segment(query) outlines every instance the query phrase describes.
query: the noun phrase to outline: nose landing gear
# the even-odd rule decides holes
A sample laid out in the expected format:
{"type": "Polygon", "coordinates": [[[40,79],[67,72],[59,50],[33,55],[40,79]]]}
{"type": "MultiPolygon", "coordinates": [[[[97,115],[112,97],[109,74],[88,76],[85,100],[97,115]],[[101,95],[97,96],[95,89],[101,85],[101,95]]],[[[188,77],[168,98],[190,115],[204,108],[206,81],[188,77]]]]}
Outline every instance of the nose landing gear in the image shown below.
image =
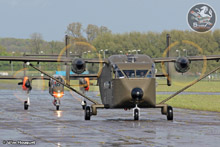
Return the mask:
{"type": "Polygon", "coordinates": [[[137,104],[136,106],[133,110],[134,121],[135,120],[139,120],[140,112],[140,108],[137,107],[137,104]]]}
{"type": "Polygon", "coordinates": [[[91,116],[91,110],[89,106],[86,106],[85,109],[85,120],[90,120],[91,116]]]}
{"type": "Polygon", "coordinates": [[[28,110],[29,104],[30,106],[30,100],[28,96],[27,101],[24,101],[24,110],[28,110]]]}
{"type": "Polygon", "coordinates": [[[60,102],[60,100],[55,98],[54,99],[53,103],[54,105],[55,107],[56,105],[56,110],[59,110],[60,102]]]}

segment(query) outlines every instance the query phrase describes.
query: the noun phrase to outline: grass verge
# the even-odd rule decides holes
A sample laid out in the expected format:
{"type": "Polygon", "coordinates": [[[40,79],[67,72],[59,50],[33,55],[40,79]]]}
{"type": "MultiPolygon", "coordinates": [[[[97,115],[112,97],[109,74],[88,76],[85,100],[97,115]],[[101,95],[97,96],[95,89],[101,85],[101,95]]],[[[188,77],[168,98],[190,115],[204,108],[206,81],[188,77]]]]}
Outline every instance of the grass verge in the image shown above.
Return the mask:
{"type": "MultiPolygon", "coordinates": [[[[220,112],[220,95],[179,95],[175,97],[167,102],[166,103],[171,106],[179,108],[191,109],[194,110],[211,111],[220,112]]],[[[169,96],[170,95],[157,95],[157,103],[158,103],[169,96]]]]}
{"type": "MultiPolygon", "coordinates": [[[[194,85],[185,91],[192,92],[220,92],[220,81],[203,81],[199,82],[194,85]]],[[[179,90],[186,86],[186,84],[174,84],[176,83],[172,84],[172,86],[162,85],[158,85],[157,89],[155,90],[160,91],[170,91],[174,92],[179,90]]],[[[165,81],[159,80],[158,83],[161,84],[161,83],[165,84],[165,81]]]]}

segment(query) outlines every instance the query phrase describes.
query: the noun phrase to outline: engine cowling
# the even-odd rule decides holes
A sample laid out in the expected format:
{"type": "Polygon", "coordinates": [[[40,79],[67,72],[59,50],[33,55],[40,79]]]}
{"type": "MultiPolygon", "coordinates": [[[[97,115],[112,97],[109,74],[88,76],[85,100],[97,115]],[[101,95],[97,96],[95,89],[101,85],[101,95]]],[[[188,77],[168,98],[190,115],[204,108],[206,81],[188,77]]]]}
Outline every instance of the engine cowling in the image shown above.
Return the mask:
{"type": "Polygon", "coordinates": [[[176,71],[180,73],[184,73],[188,71],[190,68],[190,63],[188,59],[189,58],[184,57],[180,57],[178,58],[177,58],[176,62],[174,64],[176,71]]]}
{"type": "Polygon", "coordinates": [[[83,73],[85,71],[86,65],[84,60],[79,58],[76,58],[78,59],[74,59],[72,62],[72,66],[71,69],[74,73],[79,74],[83,73]]]}

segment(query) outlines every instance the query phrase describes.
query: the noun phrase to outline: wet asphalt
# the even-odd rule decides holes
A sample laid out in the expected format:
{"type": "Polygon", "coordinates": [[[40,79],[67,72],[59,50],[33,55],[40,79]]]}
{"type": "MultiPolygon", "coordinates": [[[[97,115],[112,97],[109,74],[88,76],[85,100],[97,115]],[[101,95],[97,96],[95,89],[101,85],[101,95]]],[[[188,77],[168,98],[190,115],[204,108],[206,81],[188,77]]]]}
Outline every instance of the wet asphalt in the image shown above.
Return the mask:
{"type": "MultiPolygon", "coordinates": [[[[174,121],[167,121],[166,116],[161,115],[160,109],[141,109],[140,121],[133,121],[133,110],[127,111],[119,109],[110,110],[104,109],[98,109],[98,116],[92,116],[90,121],[84,121],[84,112],[81,107],[80,97],[73,93],[66,91],[64,96],[61,100],[60,110],[56,111],[52,103],[53,98],[49,95],[48,91],[32,91],[30,95],[30,100],[31,104],[29,110],[23,110],[23,102],[26,96],[19,90],[0,90],[0,139],[1,141],[0,146],[7,147],[11,146],[13,147],[19,144],[29,143],[32,146],[97,146],[167,146],[171,147],[174,146],[214,146],[218,147],[220,144],[220,113],[214,112],[196,111],[174,108],[174,121]]],[[[95,92],[91,92],[87,94],[95,99],[99,101],[99,98],[95,92]]],[[[18,145],[21,146],[28,146],[26,145],[18,145]]]]}

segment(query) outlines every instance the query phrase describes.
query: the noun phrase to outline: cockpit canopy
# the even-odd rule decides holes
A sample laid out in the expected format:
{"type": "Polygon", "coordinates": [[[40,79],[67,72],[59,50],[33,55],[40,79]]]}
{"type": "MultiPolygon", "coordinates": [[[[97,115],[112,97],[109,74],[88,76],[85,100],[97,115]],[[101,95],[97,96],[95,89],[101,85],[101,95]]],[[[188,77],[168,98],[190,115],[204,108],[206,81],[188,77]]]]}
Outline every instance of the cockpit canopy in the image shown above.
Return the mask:
{"type": "Polygon", "coordinates": [[[120,63],[118,64],[113,66],[113,78],[153,78],[155,75],[155,64],[153,63],[120,63]]]}
{"type": "MultiPolygon", "coordinates": [[[[52,76],[61,82],[64,83],[64,79],[60,76],[56,75],[52,76]]],[[[59,86],[63,86],[63,85],[54,80],[51,81],[53,82],[54,86],[59,87],[59,86]]]]}

